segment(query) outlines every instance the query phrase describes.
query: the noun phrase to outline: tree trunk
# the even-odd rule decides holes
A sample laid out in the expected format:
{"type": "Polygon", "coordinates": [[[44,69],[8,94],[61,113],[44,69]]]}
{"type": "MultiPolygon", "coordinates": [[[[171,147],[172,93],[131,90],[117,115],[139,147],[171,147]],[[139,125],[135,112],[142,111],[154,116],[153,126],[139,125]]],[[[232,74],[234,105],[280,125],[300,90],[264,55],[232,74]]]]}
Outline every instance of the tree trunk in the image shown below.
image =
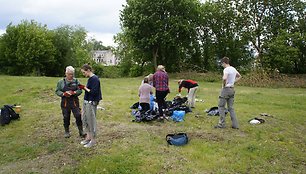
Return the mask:
{"type": "Polygon", "coordinates": [[[153,61],[155,71],[157,67],[157,60],[158,52],[158,48],[155,49],[154,47],[153,52],[153,61]]]}

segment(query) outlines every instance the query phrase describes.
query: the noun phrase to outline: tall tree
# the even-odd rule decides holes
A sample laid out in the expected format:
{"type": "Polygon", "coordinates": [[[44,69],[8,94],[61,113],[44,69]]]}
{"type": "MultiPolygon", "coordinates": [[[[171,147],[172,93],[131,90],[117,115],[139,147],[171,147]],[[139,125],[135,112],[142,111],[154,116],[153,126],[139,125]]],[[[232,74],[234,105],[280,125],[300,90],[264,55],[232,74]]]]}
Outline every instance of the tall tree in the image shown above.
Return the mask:
{"type": "Polygon", "coordinates": [[[179,62],[184,59],[184,57],[189,55],[193,58],[193,54],[200,48],[195,48],[198,46],[197,41],[196,27],[198,22],[197,18],[199,14],[199,0],[187,0],[183,1],[179,0],[157,0],[153,1],[149,0],[129,0],[124,8],[121,12],[120,17],[123,37],[118,37],[119,41],[128,41],[129,47],[142,52],[142,55],[152,55],[149,57],[142,57],[143,62],[152,62],[155,67],[159,64],[167,64],[167,69],[171,71],[178,70],[179,62]],[[124,38],[124,40],[120,40],[120,38],[124,38]]]}
{"type": "Polygon", "coordinates": [[[241,1],[239,0],[235,0],[237,7],[238,12],[244,20],[244,25],[242,25],[243,37],[247,37],[252,45],[255,49],[257,53],[257,61],[260,66],[264,67],[267,65],[263,65],[262,57],[261,55],[265,52],[264,48],[268,48],[263,44],[267,43],[279,35],[280,31],[284,29],[288,32],[294,32],[297,24],[296,20],[306,19],[305,18],[305,2],[298,0],[287,0],[289,1],[277,0],[272,1],[264,0],[260,1],[254,0],[245,0],[241,1]]]}
{"type": "Polygon", "coordinates": [[[15,75],[33,74],[38,75],[46,75],[45,69],[47,69],[49,65],[55,63],[54,54],[55,56],[55,49],[52,43],[52,33],[48,30],[46,26],[43,26],[34,21],[23,21],[16,26],[10,24],[8,25],[5,33],[2,38],[2,47],[3,55],[1,63],[3,63],[3,67],[7,73],[15,75]]]}
{"type": "Polygon", "coordinates": [[[53,30],[54,35],[53,40],[53,44],[55,45],[56,49],[56,59],[58,63],[59,64],[52,68],[58,70],[56,74],[53,75],[59,76],[63,75],[63,71],[66,66],[71,65],[75,67],[79,67],[83,64],[86,63],[91,62],[91,57],[89,48],[91,45],[87,42],[86,38],[87,36],[87,32],[84,28],[79,26],[75,26],[63,25],[53,30]]]}
{"type": "Polygon", "coordinates": [[[248,49],[248,40],[244,37],[242,37],[243,32],[241,29],[243,24],[243,20],[239,14],[237,13],[236,4],[234,1],[220,0],[216,2],[207,2],[202,5],[201,23],[198,29],[200,41],[202,49],[203,61],[203,65],[205,69],[212,70],[218,68],[217,65],[218,60],[222,58],[223,56],[227,56],[231,58],[231,64],[242,67],[247,68],[247,67],[252,59],[248,49]]]}

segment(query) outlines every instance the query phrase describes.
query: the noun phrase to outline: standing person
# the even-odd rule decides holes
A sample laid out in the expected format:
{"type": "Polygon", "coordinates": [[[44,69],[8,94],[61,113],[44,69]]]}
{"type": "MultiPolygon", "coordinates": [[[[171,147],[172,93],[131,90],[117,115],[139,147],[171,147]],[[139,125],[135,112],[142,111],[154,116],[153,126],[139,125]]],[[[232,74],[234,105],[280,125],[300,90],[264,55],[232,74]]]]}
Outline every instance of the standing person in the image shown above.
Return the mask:
{"type": "Polygon", "coordinates": [[[234,67],[230,66],[228,57],[223,57],[221,61],[222,65],[224,69],[223,72],[223,78],[221,94],[220,93],[219,100],[218,109],[220,114],[219,123],[214,127],[217,128],[225,128],[225,108],[226,102],[229,111],[232,123],[232,128],[237,129],[239,129],[238,120],[237,122],[236,116],[233,105],[234,105],[234,98],[235,94],[234,85],[239,79],[240,81],[241,76],[240,74],[234,67]]]}
{"type": "Polygon", "coordinates": [[[146,76],[143,81],[143,83],[139,88],[139,95],[140,99],[139,102],[142,109],[142,111],[143,113],[149,110],[150,110],[150,94],[152,94],[152,86],[148,84],[149,82],[149,80],[146,76]]]}
{"type": "Polygon", "coordinates": [[[65,139],[70,137],[69,125],[70,127],[70,120],[71,110],[76,120],[76,124],[79,130],[79,135],[82,137],[86,136],[83,132],[83,130],[81,116],[78,97],[82,92],[82,90],[78,89],[79,82],[75,77],[74,79],[75,69],[71,66],[67,66],[66,69],[65,74],[65,78],[62,79],[58,81],[55,93],[59,96],[61,97],[61,108],[63,116],[63,123],[65,131],[64,135],[65,139]]]}
{"type": "Polygon", "coordinates": [[[159,120],[163,120],[165,117],[162,110],[166,108],[166,105],[165,98],[170,91],[168,85],[168,81],[169,79],[167,74],[163,65],[158,65],[157,69],[153,76],[153,86],[155,87],[156,91],[156,99],[158,104],[159,116],[159,120]]]}
{"type": "Polygon", "coordinates": [[[184,87],[185,88],[187,88],[188,92],[188,106],[192,108],[196,107],[195,106],[195,96],[197,95],[195,95],[198,88],[198,83],[196,81],[190,80],[180,80],[178,81],[179,87],[178,92],[181,93],[181,89],[184,87]]]}
{"type": "Polygon", "coordinates": [[[85,77],[89,78],[86,86],[82,85],[79,85],[79,88],[85,90],[84,100],[83,107],[83,119],[84,127],[87,133],[85,140],[81,141],[81,144],[85,147],[91,147],[96,144],[96,139],[95,141],[96,135],[96,128],[97,130],[96,122],[96,118],[97,104],[98,106],[100,100],[102,100],[102,96],[99,77],[93,73],[92,67],[86,64],[81,67],[81,71],[85,77]]]}

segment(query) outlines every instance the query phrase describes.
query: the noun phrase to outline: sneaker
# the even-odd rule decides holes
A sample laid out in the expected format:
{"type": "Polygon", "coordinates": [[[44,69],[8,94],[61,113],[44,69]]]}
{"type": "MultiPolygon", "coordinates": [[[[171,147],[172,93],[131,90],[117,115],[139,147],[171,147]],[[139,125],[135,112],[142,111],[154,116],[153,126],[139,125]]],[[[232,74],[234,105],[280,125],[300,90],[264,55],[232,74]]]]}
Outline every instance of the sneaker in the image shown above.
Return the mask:
{"type": "Polygon", "coordinates": [[[64,135],[65,138],[70,138],[70,132],[65,132],[64,135]]]}
{"type": "Polygon", "coordinates": [[[95,141],[91,141],[84,145],[85,148],[89,148],[95,145],[97,143],[95,141]]]}
{"type": "Polygon", "coordinates": [[[240,129],[237,127],[233,127],[232,125],[232,129],[240,129]]]}
{"type": "Polygon", "coordinates": [[[83,141],[82,140],[80,144],[82,145],[85,145],[89,143],[91,141],[89,140],[84,140],[83,141]]]}
{"type": "Polygon", "coordinates": [[[215,126],[214,127],[214,128],[218,128],[222,129],[226,127],[224,126],[217,125],[215,126]]]}

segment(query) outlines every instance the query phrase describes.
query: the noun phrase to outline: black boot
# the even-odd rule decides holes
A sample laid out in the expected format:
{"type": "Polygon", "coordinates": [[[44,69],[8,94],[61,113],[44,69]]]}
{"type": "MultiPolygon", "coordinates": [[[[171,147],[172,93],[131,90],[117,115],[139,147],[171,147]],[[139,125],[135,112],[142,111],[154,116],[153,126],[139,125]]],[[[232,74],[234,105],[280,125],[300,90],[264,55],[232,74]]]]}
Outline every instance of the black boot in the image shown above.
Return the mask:
{"type": "Polygon", "coordinates": [[[65,138],[69,138],[70,136],[70,134],[69,127],[65,127],[65,131],[64,136],[65,138]]]}
{"type": "Polygon", "coordinates": [[[81,138],[85,138],[86,134],[87,133],[84,133],[82,125],[80,126],[78,126],[79,134],[81,138]]]}

